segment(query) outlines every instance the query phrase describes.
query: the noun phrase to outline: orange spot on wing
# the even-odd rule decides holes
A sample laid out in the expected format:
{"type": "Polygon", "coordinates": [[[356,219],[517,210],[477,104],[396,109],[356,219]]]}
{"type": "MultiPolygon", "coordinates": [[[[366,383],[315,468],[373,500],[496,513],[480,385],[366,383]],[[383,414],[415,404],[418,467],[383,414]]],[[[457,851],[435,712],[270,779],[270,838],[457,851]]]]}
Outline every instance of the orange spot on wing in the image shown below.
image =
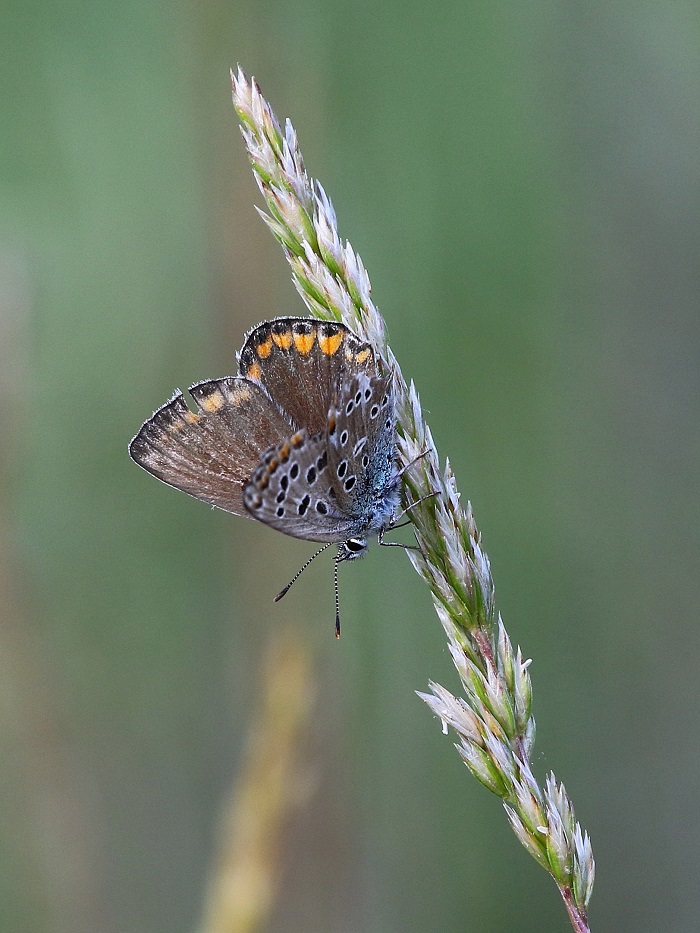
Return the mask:
{"type": "Polygon", "coordinates": [[[303,441],[303,434],[300,432],[296,432],[290,440],[292,447],[297,448],[302,445],[303,441]]]}
{"type": "Polygon", "coordinates": [[[289,349],[292,343],[292,333],[289,328],[281,333],[272,333],[271,336],[272,341],[281,349],[289,349]]]}
{"type": "Polygon", "coordinates": [[[272,350],[272,337],[269,335],[267,339],[256,346],[255,349],[257,356],[261,359],[266,359],[270,354],[272,350]]]}
{"type": "Polygon", "coordinates": [[[356,354],[355,358],[358,363],[363,363],[367,361],[367,359],[371,357],[371,349],[367,347],[360,351],[356,354]]]}
{"type": "Polygon", "coordinates": [[[313,331],[308,334],[294,334],[294,345],[298,352],[303,355],[308,355],[313,346],[315,339],[315,334],[313,331]]]}
{"type": "Polygon", "coordinates": [[[239,384],[234,391],[229,388],[226,394],[231,405],[238,406],[250,401],[252,393],[249,387],[244,384],[239,384]]]}
{"type": "Polygon", "coordinates": [[[279,449],[278,453],[280,462],[284,463],[288,460],[290,453],[290,447],[289,443],[285,442],[279,449]]]}
{"type": "Polygon", "coordinates": [[[344,335],[342,331],[330,336],[319,336],[318,341],[321,351],[325,354],[331,356],[336,353],[343,340],[344,335]]]}
{"type": "Polygon", "coordinates": [[[246,373],[247,378],[254,380],[260,380],[261,374],[261,366],[257,363],[253,363],[248,369],[246,373]]]}
{"type": "Polygon", "coordinates": [[[206,411],[211,413],[217,411],[225,404],[225,400],[222,394],[219,390],[216,390],[209,395],[203,398],[200,403],[202,408],[206,411]]]}

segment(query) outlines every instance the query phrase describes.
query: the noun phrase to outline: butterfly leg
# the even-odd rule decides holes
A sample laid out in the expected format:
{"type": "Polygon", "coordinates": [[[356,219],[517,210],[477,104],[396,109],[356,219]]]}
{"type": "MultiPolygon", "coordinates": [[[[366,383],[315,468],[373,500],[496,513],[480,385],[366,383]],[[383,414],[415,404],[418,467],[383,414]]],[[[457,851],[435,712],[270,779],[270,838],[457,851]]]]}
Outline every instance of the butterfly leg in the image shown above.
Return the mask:
{"type": "MultiPolygon", "coordinates": [[[[379,546],[391,546],[400,547],[407,551],[409,550],[418,552],[422,554],[422,549],[417,545],[405,545],[399,542],[390,542],[384,541],[384,537],[385,531],[392,530],[396,527],[403,527],[403,525],[399,526],[392,525],[390,528],[382,529],[378,532],[377,538],[379,546]]],[[[407,522],[403,524],[410,524],[407,522]]]]}
{"type": "Polygon", "coordinates": [[[427,448],[417,456],[411,461],[401,468],[398,474],[398,479],[413,465],[424,457],[430,452],[427,448]]]}
{"type": "Polygon", "coordinates": [[[423,496],[403,509],[396,517],[395,521],[391,523],[390,528],[402,527],[404,525],[398,525],[396,524],[401,518],[418,505],[430,498],[440,495],[440,491],[434,491],[423,496]]]}

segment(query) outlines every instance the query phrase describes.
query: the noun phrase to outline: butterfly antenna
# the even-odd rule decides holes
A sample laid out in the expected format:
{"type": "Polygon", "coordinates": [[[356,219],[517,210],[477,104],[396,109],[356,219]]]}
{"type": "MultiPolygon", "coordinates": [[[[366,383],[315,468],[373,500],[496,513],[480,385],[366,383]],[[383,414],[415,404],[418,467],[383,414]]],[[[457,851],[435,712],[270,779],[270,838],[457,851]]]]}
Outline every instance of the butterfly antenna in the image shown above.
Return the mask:
{"type": "Polygon", "coordinates": [[[331,543],[327,543],[317,550],[302,566],[297,572],[288,584],[284,587],[282,591],[274,597],[274,601],[277,602],[283,598],[305,569],[311,564],[313,560],[329,547],[331,543]]]}
{"type": "Polygon", "coordinates": [[[340,625],[339,600],[338,571],[338,566],[341,556],[342,550],[340,547],[334,561],[334,580],[335,602],[335,637],[339,639],[341,630],[340,625]]]}

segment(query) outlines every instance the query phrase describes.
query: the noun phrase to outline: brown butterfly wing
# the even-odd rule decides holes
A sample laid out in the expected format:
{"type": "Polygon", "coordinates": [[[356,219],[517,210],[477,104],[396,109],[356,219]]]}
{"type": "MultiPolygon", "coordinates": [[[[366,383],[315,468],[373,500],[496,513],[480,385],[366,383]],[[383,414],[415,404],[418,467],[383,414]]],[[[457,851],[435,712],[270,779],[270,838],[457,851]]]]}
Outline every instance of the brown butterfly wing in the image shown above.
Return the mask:
{"type": "Polygon", "coordinates": [[[291,435],[294,429],[289,419],[272,400],[261,385],[241,377],[226,377],[195,384],[189,391],[198,406],[196,412],[189,409],[181,392],[177,392],[170,401],[159,409],[144,424],[130,444],[129,453],[136,463],[165,483],[226,511],[241,515],[249,514],[243,503],[243,487],[260,461],[261,453],[291,435]]]}
{"type": "Polygon", "coordinates": [[[260,384],[288,415],[296,428],[305,428],[311,437],[325,431],[329,410],[335,399],[339,385],[356,373],[376,374],[377,368],[374,352],[370,344],[362,341],[348,328],[340,323],[303,318],[283,317],[256,326],[247,336],[239,357],[240,375],[260,384]]]}

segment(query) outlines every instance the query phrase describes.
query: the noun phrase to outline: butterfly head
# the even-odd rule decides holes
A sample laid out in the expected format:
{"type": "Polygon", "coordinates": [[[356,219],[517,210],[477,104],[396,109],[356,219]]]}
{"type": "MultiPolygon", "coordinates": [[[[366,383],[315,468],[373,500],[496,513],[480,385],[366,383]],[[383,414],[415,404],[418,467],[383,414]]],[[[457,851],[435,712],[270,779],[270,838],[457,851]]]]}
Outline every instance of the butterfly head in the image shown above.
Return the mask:
{"type": "Polygon", "coordinates": [[[368,545],[366,538],[355,537],[351,537],[339,545],[336,558],[336,562],[340,562],[348,560],[354,560],[362,557],[367,553],[368,545]]]}

